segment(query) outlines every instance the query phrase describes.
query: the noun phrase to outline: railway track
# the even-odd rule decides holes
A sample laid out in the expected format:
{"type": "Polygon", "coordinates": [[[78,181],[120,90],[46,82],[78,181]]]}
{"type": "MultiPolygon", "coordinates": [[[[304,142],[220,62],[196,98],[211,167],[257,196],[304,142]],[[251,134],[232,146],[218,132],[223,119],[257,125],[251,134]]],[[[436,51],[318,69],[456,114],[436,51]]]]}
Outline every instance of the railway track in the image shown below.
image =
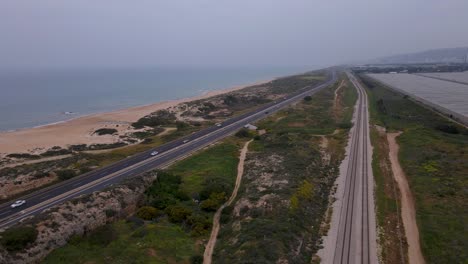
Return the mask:
{"type": "Polygon", "coordinates": [[[355,116],[355,124],[350,143],[349,158],[348,166],[346,172],[345,183],[341,209],[339,213],[339,223],[333,259],[333,263],[339,264],[344,263],[361,263],[366,264],[373,263],[377,263],[374,207],[373,198],[373,181],[371,169],[370,154],[369,126],[368,117],[368,104],[366,92],[352,75],[348,74],[350,79],[356,88],[358,93],[358,98],[355,116]]]}

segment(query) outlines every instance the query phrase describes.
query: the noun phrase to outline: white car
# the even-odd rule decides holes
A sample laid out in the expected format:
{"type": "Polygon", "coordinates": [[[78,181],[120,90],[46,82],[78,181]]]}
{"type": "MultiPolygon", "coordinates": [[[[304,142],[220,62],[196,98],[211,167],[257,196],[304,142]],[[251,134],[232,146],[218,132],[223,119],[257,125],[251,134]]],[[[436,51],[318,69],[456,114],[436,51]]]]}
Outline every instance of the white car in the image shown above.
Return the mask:
{"type": "Polygon", "coordinates": [[[153,156],[155,156],[160,153],[157,151],[153,151],[153,153],[152,151],[150,155],[153,156]]]}
{"type": "Polygon", "coordinates": [[[27,202],[24,200],[19,200],[17,201],[16,201],[12,204],[10,206],[11,208],[15,208],[21,206],[27,202]]]}
{"type": "Polygon", "coordinates": [[[217,123],[215,124],[217,127],[221,127],[223,125],[221,123],[217,123]]]}
{"type": "Polygon", "coordinates": [[[187,139],[185,140],[183,140],[183,142],[184,144],[190,141],[187,139]]]}

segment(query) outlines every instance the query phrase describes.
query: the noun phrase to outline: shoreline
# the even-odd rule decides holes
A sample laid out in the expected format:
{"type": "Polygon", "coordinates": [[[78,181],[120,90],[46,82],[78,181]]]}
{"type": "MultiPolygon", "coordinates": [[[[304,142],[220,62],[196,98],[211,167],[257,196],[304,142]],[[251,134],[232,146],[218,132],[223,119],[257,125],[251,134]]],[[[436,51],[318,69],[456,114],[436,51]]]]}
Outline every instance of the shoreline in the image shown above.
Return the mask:
{"type": "Polygon", "coordinates": [[[78,116],[65,120],[28,128],[23,128],[10,131],[0,131],[0,156],[6,155],[12,153],[34,153],[41,152],[54,146],[66,147],[70,145],[81,144],[108,144],[118,142],[120,134],[132,129],[130,124],[142,117],[156,111],[173,107],[179,104],[208,98],[238,90],[251,86],[257,85],[269,82],[275,79],[270,79],[242,85],[239,85],[224,89],[205,91],[201,94],[190,97],[163,101],[121,109],[78,116]],[[96,129],[108,127],[116,128],[119,132],[117,135],[107,135],[97,136],[92,134],[96,129]]]}

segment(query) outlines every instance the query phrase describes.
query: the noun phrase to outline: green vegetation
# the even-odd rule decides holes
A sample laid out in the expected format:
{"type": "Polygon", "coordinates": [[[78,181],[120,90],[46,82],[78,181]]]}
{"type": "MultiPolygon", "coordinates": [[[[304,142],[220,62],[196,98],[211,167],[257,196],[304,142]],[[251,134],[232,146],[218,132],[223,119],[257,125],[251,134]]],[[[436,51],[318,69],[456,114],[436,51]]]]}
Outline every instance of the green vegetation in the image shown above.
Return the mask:
{"type": "Polygon", "coordinates": [[[101,135],[110,135],[114,134],[118,132],[116,129],[110,128],[102,128],[101,129],[97,129],[95,132],[94,130],[94,134],[101,135]]]}
{"type": "Polygon", "coordinates": [[[370,100],[369,105],[371,112],[372,122],[383,126],[392,131],[398,130],[404,133],[397,139],[400,146],[399,160],[407,176],[412,191],[415,196],[417,221],[420,232],[421,246],[427,263],[463,263],[467,261],[468,234],[465,226],[468,221],[468,214],[465,208],[468,201],[466,192],[468,181],[468,134],[465,128],[451,122],[400,94],[391,90],[376,82],[365,77],[361,78],[366,85],[370,100]]]}
{"type": "Polygon", "coordinates": [[[137,121],[133,123],[132,124],[133,127],[138,128],[142,128],[146,126],[151,127],[155,127],[163,125],[168,125],[173,124],[176,120],[176,115],[172,113],[167,110],[159,110],[149,115],[145,116],[141,118],[137,121]]]}
{"type": "MultiPolygon", "coordinates": [[[[348,105],[344,105],[344,100],[340,100],[339,118],[330,118],[334,111],[334,93],[337,85],[316,93],[309,101],[302,100],[294,106],[277,113],[258,124],[261,129],[265,129],[267,133],[261,136],[251,144],[251,151],[247,159],[243,181],[237,199],[233,205],[225,209],[221,217],[222,224],[214,256],[213,263],[239,263],[239,259],[246,263],[276,263],[280,259],[292,263],[310,263],[313,255],[318,249],[320,235],[320,227],[327,208],[330,191],[338,172],[338,167],[344,155],[344,148],[347,138],[347,130],[340,129],[338,124],[345,121],[344,116],[351,116],[343,112],[352,111],[353,101],[348,105]],[[322,152],[326,152],[331,157],[328,161],[322,152]]],[[[339,97],[344,98],[344,91],[350,88],[341,90],[339,97]]]]}
{"type": "Polygon", "coordinates": [[[192,256],[196,255],[198,251],[195,245],[195,239],[185,232],[181,226],[172,224],[166,221],[146,223],[141,225],[136,224],[132,222],[118,221],[103,228],[84,237],[75,237],[64,247],[54,251],[45,259],[44,263],[109,263],[187,263],[192,256]]]}
{"type": "Polygon", "coordinates": [[[198,246],[209,235],[213,214],[213,209],[221,204],[225,199],[224,193],[231,193],[234,185],[238,160],[239,148],[242,141],[233,137],[219,144],[215,145],[171,166],[167,171],[159,171],[157,179],[146,191],[143,206],[138,209],[134,217],[105,226],[82,237],[73,237],[66,246],[52,252],[44,263],[83,263],[87,262],[98,263],[202,263],[203,248],[198,246]],[[211,205],[206,207],[201,205],[211,205]]]}
{"type": "Polygon", "coordinates": [[[59,170],[55,172],[60,180],[62,180],[62,181],[70,179],[76,176],[77,174],[74,170],[70,169],[66,169],[64,170],[59,170]]]}
{"type": "Polygon", "coordinates": [[[5,157],[20,159],[39,159],[40,157],[39,155],[35,155],[27,153],[12,153],[10,154],[9,154],[5,157]]]}
{"type": "Polygon", "coordinates": [[[136,214],[136,216],[144,220],[150,220],[155,219],[158,215],[158,209],[150,206],[144,206],[140,208],[139,208],[136,214]]]}
{"type": "Polygon", "coordinates": [[[394,179],[388,154],[389,150],[386,134],[378,132],[375,128],[371,127],[370,133],[373,150],[372,164],[374,180],[376,184],[375,199],[377,211],[376,212],[377,223],[379,227],[379,234],[380,243],[386,246],[382,247],[381,256],[383,263],[400,263],[407,258],[407,250],[404,231],[401,218],[399,205],[400,203],[400,194],[398,190],[397,184],[394,179]]]}
{"type": "Polygon", "coordinates": [[[9,251],[17,251],[22,249],[26,247],[30,243],[34,242],[37,237],[37,230],[33,227],[17,227],[15,228],[11,228],[6,230],[5,232],[1,233],[0,243],[1,243],[3,247],[9,251]]]}

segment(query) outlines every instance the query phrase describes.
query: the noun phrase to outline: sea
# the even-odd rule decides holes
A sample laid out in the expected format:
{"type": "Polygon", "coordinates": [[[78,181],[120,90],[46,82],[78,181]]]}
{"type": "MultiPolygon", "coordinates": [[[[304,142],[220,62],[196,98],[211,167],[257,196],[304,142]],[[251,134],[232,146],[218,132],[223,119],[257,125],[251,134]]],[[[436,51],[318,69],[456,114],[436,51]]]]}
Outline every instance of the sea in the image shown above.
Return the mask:
{"type": "Polygon", "coordinates": [[[210,91],[223,89],[316,69],[320,67],[303,67],[203,67],[166,67],[121,69],[82,69],[0,70],[0,131],[11,131],[61,122],[81,116],[121,109],[164,101],[185,98],[203,94],[210,91]]]}

